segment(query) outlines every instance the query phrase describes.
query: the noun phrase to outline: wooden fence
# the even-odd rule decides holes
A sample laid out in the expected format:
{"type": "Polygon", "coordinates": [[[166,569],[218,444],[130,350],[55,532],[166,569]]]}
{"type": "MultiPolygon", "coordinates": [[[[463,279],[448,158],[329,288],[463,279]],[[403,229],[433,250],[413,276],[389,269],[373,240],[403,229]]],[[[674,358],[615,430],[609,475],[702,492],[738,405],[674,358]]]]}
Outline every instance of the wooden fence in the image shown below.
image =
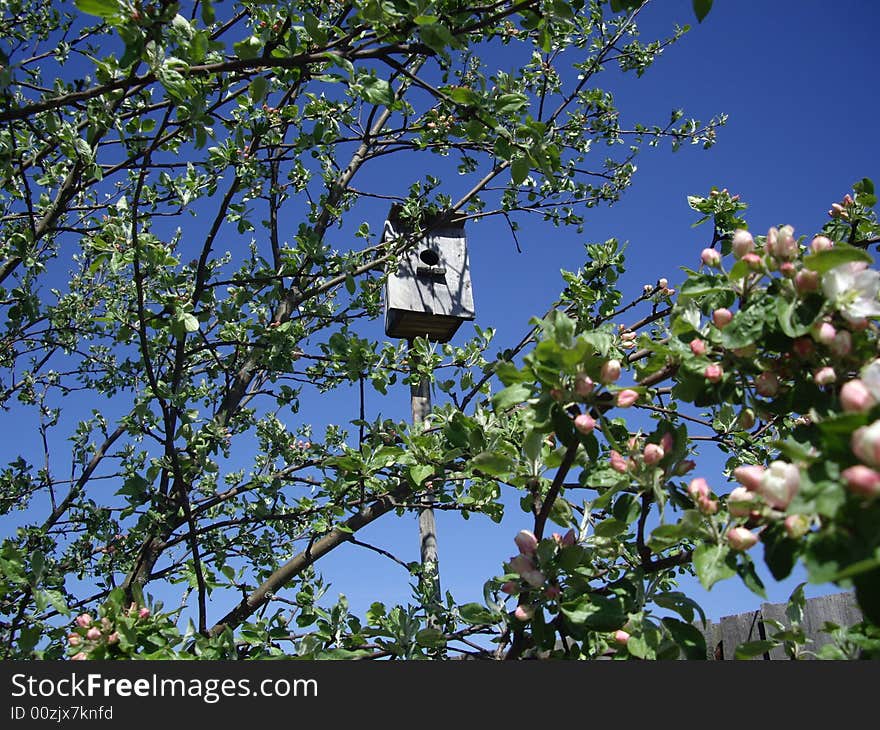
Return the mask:
{"type": "MultiPolygon", "coordinates": [[[[786,604],[765,603],[756,611],[721,618],[719,623],[710,622],[706,628],[698,624],[706,639],[708,660],[730,660],[735,658],[734,654],[736,647],[745,642],[758,641],[771,638],[776,629],[771,623],[765,627],[764,619],[776,621],[789,628],[790,623],[786,615],[786,604]]],[[[843,627],[848,627],[861,622],[863,618],[852,593],[846,592],[806,599],[801,627],[811,643],[806,647],[812,653],[831,641],[831,637],[821,631],[822,626],[829,621],[843,627]]],[[[783,648],[779,646],[753,659],[784,660],[789,658],[783,648]]]]}

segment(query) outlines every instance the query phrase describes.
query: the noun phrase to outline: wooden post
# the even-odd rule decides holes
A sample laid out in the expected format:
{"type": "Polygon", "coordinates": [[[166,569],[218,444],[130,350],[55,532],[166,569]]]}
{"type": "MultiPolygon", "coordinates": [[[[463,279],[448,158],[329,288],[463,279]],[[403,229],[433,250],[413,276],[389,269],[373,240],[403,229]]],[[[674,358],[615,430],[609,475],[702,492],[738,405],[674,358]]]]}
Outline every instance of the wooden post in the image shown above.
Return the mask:
{"type": "MultiPolygon", "coordinates": [[[[425,496],[422,503],[426,505],[419,510],[418,521],[422,572],[421,585],[424,593],[432,602],[439,603],[440,595],[436,527],[434,512],[432,506],[433,501],[431,486],[427,483],[425,496]]],[[[431,412],[430,380],[424,377],[411,385],[411,403],[413,424],[421,424],[431,412]]],[[[413,353],[410,341],[410,352],[413,353]]]]}

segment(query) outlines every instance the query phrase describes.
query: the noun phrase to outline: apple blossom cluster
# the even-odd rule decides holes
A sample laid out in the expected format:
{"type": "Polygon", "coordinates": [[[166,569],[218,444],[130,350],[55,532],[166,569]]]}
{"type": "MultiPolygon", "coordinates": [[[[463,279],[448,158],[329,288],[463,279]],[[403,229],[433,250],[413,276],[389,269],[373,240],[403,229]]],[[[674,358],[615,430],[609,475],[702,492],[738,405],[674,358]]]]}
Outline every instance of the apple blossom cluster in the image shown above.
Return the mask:
{"type": "Polygon", "coordinates": [[[562,592],[557,579],[553,576],[553,560],[558,549],[574,546],[578,540],[574,532],[571,528],[563,535],[554,532],[549,543],[553,545],[550,551],[539,554],[539,542],[534,533],[528,530],[522,530],[513,538],[520,552],[508,561],[508,572],[517,575],[519,579],[504,581],[499,590],[508,595],[522,595],[530,600],[521,600],[513,615],[519,620],[524,622],[533,618],[537,606],[545,600],[557,600],[562,592]],[[551,574],[549,580],[547,572],[551,574]]]}
{"type": "MultiPolygon", "coordinates": [[[[101,645],[112,646],[119,644],[119,634],[110,618],[105,616],[98,620],[94,618],[88,613],[82,613],[75,618],[74,629],[67,637],[67,644],[72,654],[69,659],[79,661],[88,659],[92,651],[101,645]]],[[[131,603],[126,612],[128,616],[141,620],[149,619],[151,613],[149,608],[131,603]]]]}
{"type": "Polygon", "coordinates": [[[609,462],[612,469],[621,474],[627,474],[648,482],[652,481],[655,471],[659,470],[669,476],[684,476],[696,466],[695,462],[689,459],[675,459],[673,455],[676,440],[671,432],[667,431],[661,434],[657,442],[647,441],[641,433],[631,436],[626,443],[626,456],[615,449],[609,449],[609,462]]]}

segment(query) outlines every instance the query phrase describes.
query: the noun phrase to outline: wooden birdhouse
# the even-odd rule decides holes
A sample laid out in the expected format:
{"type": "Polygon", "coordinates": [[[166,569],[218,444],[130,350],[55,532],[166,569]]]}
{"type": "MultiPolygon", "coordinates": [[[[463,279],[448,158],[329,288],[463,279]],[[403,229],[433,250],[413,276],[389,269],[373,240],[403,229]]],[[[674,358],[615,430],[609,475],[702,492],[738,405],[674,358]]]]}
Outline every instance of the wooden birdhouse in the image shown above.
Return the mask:
{"type": "MultiPolygon", "coordinates": [[[[456,217],[438,224],[439,215],[425,222],[428,233],[400,256],[398,268],[388,274],[385,295],[385,331],[388,336],[410,340],[416,337],[425,337],[436,342],[448,342],[463,321],[474,320],[475,314],[465,232],[463,219],[456,217]]],[[[390,240],[406,234],[408,230],[399,217],[399,206],[394,205],[389,213],[382,240],[390,240]]]]}

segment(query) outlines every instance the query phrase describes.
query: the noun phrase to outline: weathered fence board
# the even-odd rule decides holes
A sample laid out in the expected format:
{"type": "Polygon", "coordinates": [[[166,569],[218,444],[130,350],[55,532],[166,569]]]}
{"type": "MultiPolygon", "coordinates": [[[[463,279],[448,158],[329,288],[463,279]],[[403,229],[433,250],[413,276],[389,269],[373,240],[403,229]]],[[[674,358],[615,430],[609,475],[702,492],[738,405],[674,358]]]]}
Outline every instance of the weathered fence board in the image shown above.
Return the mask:
{"type": "Polygon", "coordinates": [[[737,646],[745,642],[761,640],[760,621],[761,615],[759,610],[749,613],[723,617],[721,623],[722,659],[734,659],[733,652],[737,646]]]}
{"type": "MultiPolygon", "coordinates": [[[[779,622],[784,628],[789,628],[791,623],[786,614],[786,604],[763,603],[759,610],[742,614],[722,617],[719,623],[709,622],[706,627],[698,625],[706,638],[707,658],[711,660],[731,660],[735,658],[735,649],[742,643],[770,638],[777,629],[770,621],[779,622]]],[[[808,648],[813,653],[832,641],[831,637],[820,630],[827,621],[847,628],[863,620],[853,593],[845,592],[808,599],[805,603],[802,628],[811,643],[808,648]]],[[[785,660],[789,657],[782,647],[777,647],[756,659],[785,660]]]]}

